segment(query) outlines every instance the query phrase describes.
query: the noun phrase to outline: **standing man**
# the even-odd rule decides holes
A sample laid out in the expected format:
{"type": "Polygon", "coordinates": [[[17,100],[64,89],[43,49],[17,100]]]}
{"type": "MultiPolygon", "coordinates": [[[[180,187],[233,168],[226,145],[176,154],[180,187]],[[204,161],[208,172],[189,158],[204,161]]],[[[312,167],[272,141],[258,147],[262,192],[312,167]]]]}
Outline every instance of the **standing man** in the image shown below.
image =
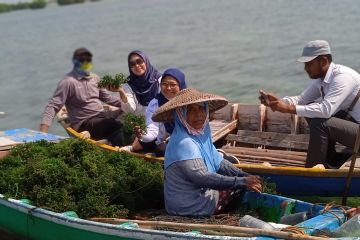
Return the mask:
{"type": "Polygon", "coordinates": [[[105,89],[98,89],[99,77],[91,72],[92,68],[92,54],[87,48],[79,48],[74,51],[72,61],[74,66],[72,71],[66,75],[64,79],[60,81],[52,97],[48,102],[45,108],[40,126],[40,131],[47,132],[51,124],[56,113],[65,105],[68,112],[71,127],[78,131],[89,131],[92,139],[96,140],[106,138],[115,146],[121,146],[123,142],[121,129],[122,125],[119,121],[112,117],[107,116],[104,111],[103,102],[116,107],[121,107],[121,103],[120,98],[113,96],[105,89]]]}
{"type": "Polygon", "coordinates": [[[360,101],[358,101],[360,85],[360,75],[355,71],[345,66],[333,63],[330,47],[327,41],[321,40],[315,40],[307,43],[303,50],[302,55],[297,61],[304,63],[304,68],[310,78],[315,80],[298,96],[287,97],[280,99],[272,94],[263,92],[260,97],[261,102],[270,107],[274,111],[278,111],[284,113],[296,114],[307,119],[310,130],[310,137],[305,167],[312,167],[318,164],[323,164],[328,168],[337,168],[341,166],[346,159],[340,159],[338,154],[335,151],[335,143],[338,142],[348,147],[353,147],[355,142],[359,121],[360,123],[360,101]]]}

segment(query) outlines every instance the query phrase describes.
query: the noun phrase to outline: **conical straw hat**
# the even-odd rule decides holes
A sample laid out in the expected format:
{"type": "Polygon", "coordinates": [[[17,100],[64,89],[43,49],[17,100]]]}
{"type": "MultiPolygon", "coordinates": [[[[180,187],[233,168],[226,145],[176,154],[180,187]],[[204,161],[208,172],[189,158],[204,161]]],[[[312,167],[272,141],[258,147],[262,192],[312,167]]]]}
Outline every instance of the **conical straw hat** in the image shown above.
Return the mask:
{"type": "Polygon", "coordinates": [[[178,93],[177,93],[175,97],[157,109],[152,116],[152,120],[156,122],[167,122],[173,120],[173,115],[172,110],[176,109],[176,108],[195,103],[208,102],[209,104],[209,112],[215,111],[227,105],[228,102],[227,99],[218,95],[202,92],[192,88],[189,88],[182,90],[178,93]]]}

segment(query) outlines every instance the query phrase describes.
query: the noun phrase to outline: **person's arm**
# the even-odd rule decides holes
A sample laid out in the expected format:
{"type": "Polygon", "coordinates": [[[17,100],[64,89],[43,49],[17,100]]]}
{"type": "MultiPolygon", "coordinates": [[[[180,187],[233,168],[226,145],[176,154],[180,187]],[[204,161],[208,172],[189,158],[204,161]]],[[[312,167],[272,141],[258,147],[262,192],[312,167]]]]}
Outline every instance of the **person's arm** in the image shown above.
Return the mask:
{"type": "Polygon", "coordinates": [[[126,83],[123,86],[124,94],[125,92],[127,102],[121,101],[121,106],[122,110],[126,113],[131,112],[135,112],[137,108],[138,103],[137,99],[130,86],[126,83]]]}
{"type": "Polygon", "coordinates": [[[191,181],[197,186],[203,188],[207,188],[219,190],[228,189],[238,189],[246,187],[246,181],[244,177],[233,177],[221,175],[216,173],[212,173],[208,172],[203,160],[201,159],[194,159],[188,160],[181,161],[177,163],[179,167],[191,181]]]}
{"type": "Polygon", "coordinates": [[[284,113],[297,114],[298,105],[300,107],[307,104],[311,102],[313,102],[321,96],[319,89],[319,82],[320,80],[317,82],[312,83],[305,91],[304,90],[300,96],[290,97],[285,97],[281,99],[278,98],[274,95],[270,93],[266,94],[269,100],[268,106],[274,111],[278,111],[284,113]]]}
{"type": "Polygon", "coordinates": [[[282,100],[289,104],[294,105],[306,105],[312,102],[313,102],[321,97],[321,94],[319,90],[320,89],[321,81],[322,80],[314,80],[299,96],[295,96],[291,97],[287,96],[282,98],[281,100],[282,100]]]}
{"type": "Polygon", "coordinates": [[[340,74],[335,77],[330,83],[327,90],[323,100],[319,103],[312,103],[305,106],[297,106],[297,111],[299,116],[313,118],[329,118],[335,114],[338,110],[340,106],[346,99],[350,97],[355,88],[357,90],[357,85],[356,80],[349,75],[345,73],[346,74],[340,74]]]}
{"type": "Polygon", "coordinates": [[[236,167],[231,163],[228,160],[224,159],[221,163],[218,171],[216,172],[222,175],[233,176],[241,177],[245,177],[249,175],[249,174],[236,167]]]}
{"type": "Polygon", "coordinates": [[[62,79],[59,83],[54,93],[52,98],[48,101],[48,103],[45,108],[40,125],[39,130],[42,132],[47,132],[52,123],[53,119],[54,118],[56,113],[63,107],[68,97],[70,90],[70,82],[66,79],[62,79]]]}
{"type": "Polygon", "coordinates": [[[146,134],[142,135],[141,135],[139,139],[144,142],[150,142],[156,139],[159,133],[159,129],[160,123],[158,122],[153,122],[152,120],[152,116],[154,112],[158,109],[158,103],[157,99],[152,99],[154,100],[151,100],[146,110],[146,126],[147,124],[146,130],[146,134]]]}

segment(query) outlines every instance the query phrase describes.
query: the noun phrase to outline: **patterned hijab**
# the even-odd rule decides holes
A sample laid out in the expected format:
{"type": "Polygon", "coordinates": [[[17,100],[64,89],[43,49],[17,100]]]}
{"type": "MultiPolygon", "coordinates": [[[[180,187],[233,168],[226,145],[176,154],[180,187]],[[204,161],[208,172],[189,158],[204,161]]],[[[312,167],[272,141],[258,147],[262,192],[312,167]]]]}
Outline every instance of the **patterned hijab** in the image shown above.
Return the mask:
{"type": "MultiPolygon", "coordinates": [[[[170,68],[165,71],[162,77],[163,80],[166,76],[171,76],[176,79],[179,85],[181,91],[182,90],[186,88],[185,76],[183,72],[176,68],[170,68]]],[[[169,101],[161,92],[157,94],[156,98],[158,101],[159,107],[169,101]]],[[[166,122],[164,125],[166,130],[170,135],[173,131],[174,127],[174,123],[172,122],[166,122]]]]}
{"type": "Polygon", "coordinates": [[[129,81],[127,82],[135,94],[139,103],[144,106],[148,106],[148,103],[158,94],[159,90],[159,85],[158,80],[162,74],[152,66],[149,60],[143,52],[136,50],[129,53],[128,58],[128,65],[130,76],[128,77],[129,81]],[[142,76],[138,76],[133,73],[130,67],[129,61],[131,55],[136,54],[142,58],[146,65],[146,71],[142,76]]]}
{"type": "Polygon", "coordinates": [[[207,116],[203,128],[200,130],[196,130],[189,127],[186,122],[187,107],[185,106],[181,107],[174,111],[173,110],[175,121],[175,127],[168,144],[166,149],[165,156],[164,168],[167,169],[171,165],[176,162],[180,161],[196,159],[203,159],[208,171],[213,173],[217,172],[223,159],[223,158],[218,152],[213,144],[211,134],[209,122],[208,118],[209,114],[209,110],[208,103],[203,103],[205,106],[207,116]]]}

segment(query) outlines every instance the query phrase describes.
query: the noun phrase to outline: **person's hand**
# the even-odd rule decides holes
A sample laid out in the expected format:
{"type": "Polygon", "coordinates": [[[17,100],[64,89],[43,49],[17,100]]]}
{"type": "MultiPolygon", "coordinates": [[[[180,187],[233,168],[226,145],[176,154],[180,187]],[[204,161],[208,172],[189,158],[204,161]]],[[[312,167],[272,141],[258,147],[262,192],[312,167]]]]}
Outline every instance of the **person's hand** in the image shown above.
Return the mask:
{"type": "Polygon", "coordinates": [[[280,99],[273,94],[272,93],[268,93],[260,89],[259,91],[260,95],[259,98],[260,102],[266,106],[270,106],[270,102],[273,101],[279,100],[280,99]]]}
{"type": "Polygon", "coordinates": [[[135,134],[138,139],[141,139],[144,134],[144,132],[139,125],[134,125],[133,128],[135,134]]]}
{"type": "Polygon", "coordinates": [[[280,100],[276,100],[274,101],[270,101],[269,106],[272,110],[273,111],[278,111],[283,113],[287,113],[296,114],[296,109],[295,105],[291,105],[285,102],[285,101],[280,100]]]}
{"type": "Polygon", "coordinates": [[[40,124],[39,131],[42,132],[47,133],[49,128],[49,126],[45,124],[40,124]]]}
{"type": "Polygon", "coordinates": [[[118,90],[121,100],[125,103],[129,102],[128,101],[125,91],[121,86],[118,90]]]}
{"type": "Polygon", "coordinates": [[[122,87],[115,88],[117,87],[112,86],[108,86],[105,88],[109,91],[114,92],[119,92],[119,89],[122,87]]]}
{"type": "Polygon", "coordinates": [[[258,176],[252,175],[250,175],[246,177],[245,176],[246,188],[249,191],[259,192],[258,193],[262,192],[262,187],[261,178],[258,176]]]}

